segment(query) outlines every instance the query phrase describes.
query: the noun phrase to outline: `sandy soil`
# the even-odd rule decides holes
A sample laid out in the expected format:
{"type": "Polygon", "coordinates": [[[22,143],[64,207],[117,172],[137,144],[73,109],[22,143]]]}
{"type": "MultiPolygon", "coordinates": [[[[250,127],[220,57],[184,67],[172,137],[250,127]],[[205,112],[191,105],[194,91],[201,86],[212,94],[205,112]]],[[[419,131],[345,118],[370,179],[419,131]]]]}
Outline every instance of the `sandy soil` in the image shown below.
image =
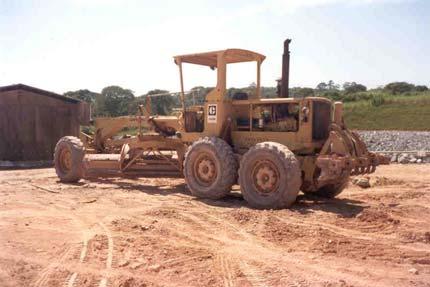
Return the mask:
{"type": "Polygon", "coordinates": [[[373,188],[363,189],[352,185],[335,200],[300,197],[295,205],[289,210],[267,211],[250,209],[237,192],[220,201],[198,200],[189,195],[182,179],[175,178],[161,179],[108,177],[86,179],[77,184],[59,184],[53,169],[0,171],[0,286],[121,286],[125,287],[146,286],[430,286],[430,165],[393,165],[380,168],[371,178],[373,188]]]}

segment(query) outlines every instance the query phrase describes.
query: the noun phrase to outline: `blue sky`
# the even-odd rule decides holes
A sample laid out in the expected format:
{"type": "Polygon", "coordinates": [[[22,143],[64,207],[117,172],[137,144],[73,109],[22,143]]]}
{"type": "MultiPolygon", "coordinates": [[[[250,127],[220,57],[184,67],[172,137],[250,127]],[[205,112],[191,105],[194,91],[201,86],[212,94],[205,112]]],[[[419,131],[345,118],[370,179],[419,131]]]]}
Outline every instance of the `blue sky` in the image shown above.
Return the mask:
{"type": "MultiPolygon", "coordinates": [[[[373,88],[394,81],[407,81],[417,84],[430,85],[430,0],[314,0],[180,1],[153,1],[86,0],[36,1],[0,0],[0,86],[16,83],[23,83],[60,93],[70,90],[85,88],[98,92],[107,85],[118,85],[134,90],[137,96],[151,89],[160,88],[179,91],[178,70],[172,59],[174,55],[230,48],[242,48],[256,51],[268,56],[262,66],[262,85],[273,86],[281,73],[282,41],[288,37],[293,39],[291,46],[291,86],[304,86],[315,87],[319,82],[331,80],[341,84],[346,81],[355,81],[373,88]]],[[[185,85],[187,89],[197,85],[214,85],[215,73],[204,67],[187,66],[185,70],[185,85]]],[[[233,65],[229,72],[229,86],[246,86],[255,80],[254,64],[233,65]]]]}

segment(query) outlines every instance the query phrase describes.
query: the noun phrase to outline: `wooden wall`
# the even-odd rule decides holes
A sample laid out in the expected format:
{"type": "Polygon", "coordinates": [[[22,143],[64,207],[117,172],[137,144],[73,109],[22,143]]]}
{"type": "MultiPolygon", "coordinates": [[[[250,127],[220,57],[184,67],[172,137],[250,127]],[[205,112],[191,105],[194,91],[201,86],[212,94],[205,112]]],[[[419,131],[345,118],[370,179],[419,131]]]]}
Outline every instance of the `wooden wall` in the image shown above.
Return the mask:
{"type": "Polygon", "coordinates": [[[79,136],[79,104],[70,103],[57,99],[23,90],[13,90],[15,91],[0,92],[0,160],[21,161],[48,160],[53,158],[53,154],[56,143],[62,136],[69,135],[79,136]]]}

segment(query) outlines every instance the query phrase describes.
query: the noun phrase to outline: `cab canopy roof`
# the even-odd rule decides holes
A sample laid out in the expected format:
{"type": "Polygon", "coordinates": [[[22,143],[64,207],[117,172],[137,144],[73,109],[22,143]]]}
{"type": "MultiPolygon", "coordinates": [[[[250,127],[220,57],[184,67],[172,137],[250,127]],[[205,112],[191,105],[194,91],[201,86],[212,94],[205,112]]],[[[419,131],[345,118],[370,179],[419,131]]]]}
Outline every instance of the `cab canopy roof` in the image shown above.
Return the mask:
{"type": "Polygon", "coordinates": [[[258,53],[247,50],[239,49],[225,49],[227,50],[214,51],[210,52],[182,55],[174,56],[175,63],[178,64],[182,62],[208,66],[211,67],[217,67],[217,58],[220,54],[225,60],[226,64],[244,62],[257,61],[261,63],[265,58],[265,56],[258,53]]]}

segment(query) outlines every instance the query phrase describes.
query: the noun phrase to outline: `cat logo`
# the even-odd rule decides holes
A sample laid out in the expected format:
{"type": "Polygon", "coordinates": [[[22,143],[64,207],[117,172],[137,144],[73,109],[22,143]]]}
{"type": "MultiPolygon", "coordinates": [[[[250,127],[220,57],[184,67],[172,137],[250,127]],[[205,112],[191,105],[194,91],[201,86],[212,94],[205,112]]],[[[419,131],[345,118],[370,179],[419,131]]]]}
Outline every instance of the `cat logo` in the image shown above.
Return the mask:
{"type": "Polygon", "coordinates": [[[208,123],[216,123],[217,121],[217,104],[209,104],[208,107],[208,113],[207,111],[208,116],[207,119],[208,123]]]}

